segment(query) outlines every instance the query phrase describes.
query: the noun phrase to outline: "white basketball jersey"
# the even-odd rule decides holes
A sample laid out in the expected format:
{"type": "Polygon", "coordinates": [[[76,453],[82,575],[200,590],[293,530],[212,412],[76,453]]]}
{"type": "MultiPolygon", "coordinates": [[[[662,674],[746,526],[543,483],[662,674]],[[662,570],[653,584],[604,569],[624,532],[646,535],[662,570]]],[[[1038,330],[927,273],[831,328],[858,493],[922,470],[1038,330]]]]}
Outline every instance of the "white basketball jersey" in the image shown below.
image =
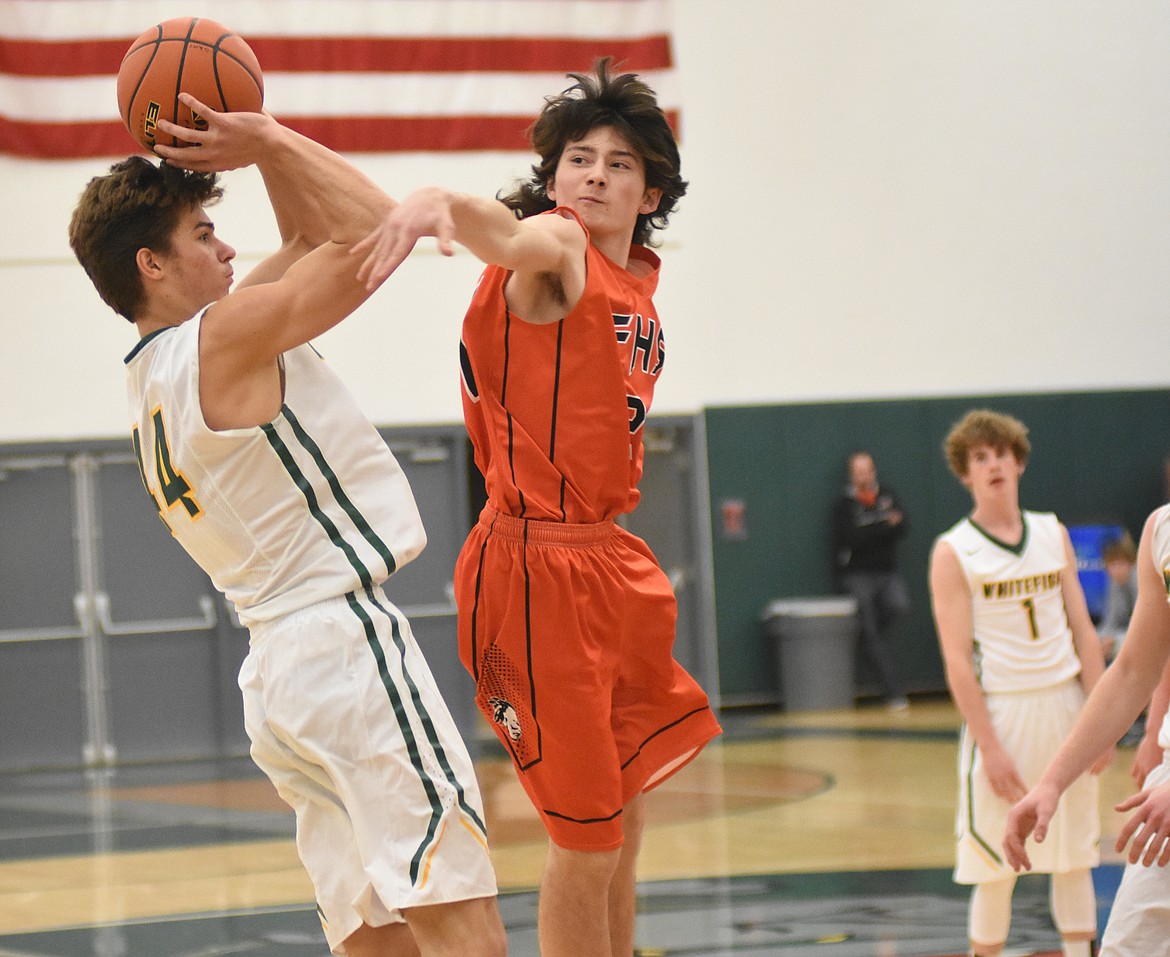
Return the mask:
{"type": "Polygon", "coordinates": [[[1077,675],[1080,669],[1063,600],[1062,583],[1064,574],[1075,574],[1075,568],[1068,567],[1061,525],[1053,513],[1023,512],[1023,536],[1018,546],[1008,546],[966,518],[939,537],[954,549],[971,589],[976,672],[983,690],[990,692],[1037,690],[1059,684],[1077,675]]]}
{"type": "Polygon", "coordinates": [[[258,427],[213,432],[204,422],[199,396],[199,340],[201,316],[146,336],[126,359],[134,444],[143,481],[174,536],[234,605],[243,623],[269,620],[319,601],[379,583],[423,550],[425,534],[409,484],[397,461],[343,384],[308,344],[283,355],[285,394],[281,411],[271,423],[258,427]]]}

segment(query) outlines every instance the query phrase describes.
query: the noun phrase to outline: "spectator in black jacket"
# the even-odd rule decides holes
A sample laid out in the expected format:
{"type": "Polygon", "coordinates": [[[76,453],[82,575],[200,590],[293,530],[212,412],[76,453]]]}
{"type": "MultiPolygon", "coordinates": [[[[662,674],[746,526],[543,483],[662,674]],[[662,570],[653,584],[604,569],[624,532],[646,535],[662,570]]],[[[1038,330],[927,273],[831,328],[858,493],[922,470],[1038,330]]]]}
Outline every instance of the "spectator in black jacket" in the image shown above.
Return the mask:
{"type": "Polygon", "coordinates": [[[886,705],[892,710],[905,710],[909,703],[894,663],[890,639],[890,627],[905,616],[909,609],[908,589],[897,563],[896,546],[907,532],[908,522],[893,492],[879,485],[874,460],[868,452],[858,450],[848,457],[848,483],[834,510],[835,553],[840,586],[857,601],[862,649],[880,681],[886,705]]]}

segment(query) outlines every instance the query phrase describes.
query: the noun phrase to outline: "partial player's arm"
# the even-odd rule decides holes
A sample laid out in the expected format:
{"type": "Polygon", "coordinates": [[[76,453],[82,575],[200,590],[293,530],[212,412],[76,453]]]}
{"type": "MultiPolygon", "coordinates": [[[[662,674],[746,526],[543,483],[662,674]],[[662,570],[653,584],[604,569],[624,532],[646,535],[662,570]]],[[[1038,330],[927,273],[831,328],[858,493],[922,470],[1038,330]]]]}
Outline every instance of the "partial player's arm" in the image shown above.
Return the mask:
{"type": "Polygon", "coordinates": [[[1061,529],[1066,562],[1065,571],[1061,579],[1062,598],[1073,639],[1074,647],[1081,664],[1080,680],[1086,693],[1090,693],[1105,671],[1105,663],[1098,634],[1091,618],[1081,584],[1077,575],[1077,560],[1071,539],[1066,528],[1062,524],[1061,529]]]}
{"type": "Polygon", "coordinates": [[[167,151],[167,160],[194,170],[219,170],[254,163],[263,176],[284,242],[280,251],[256,267],[255,275],[206,311],[200,335],[200,389],[204,415],[212,429],[249,427],[269,421],[278,412],[283,395],[277,358],[289,349],[313,339],[352,313],[372,292],[355,276],[350,249],[393,208],[393,201],[357,169],[325,147],[280,125],[268,114],[215,112],[193,102],[208,122],[208,130],[197,134],[169,124],[164,130],[189,139],[198,138],[199,146],[167,151]]]}
{"type": "Polygon", "coordinates": [[[1161,727],[1170,705],[1170,660],[1168,660],[1158,685],[1153,694],[1147,713],[1145,730],[1141,741],[1136,749],[1130,772],[1135,783],[1140,789],[1146,778],[1153,769],[1162,763],[1164,755],[1159,740],[1161,727]]]}
{"type": "Polygon", "coordinates": [[[1034,788],[1010,811],[1004,844],[1007,860],[1017,870],[1031,867],[1023,841],[1033,832],[1037,841],[1043,840],[1061,794],[1076,778],[1088,769],[1119,739],[1147,703],[1170,655],[1170,606],[1167,602],[1166,586],[1152,556],[1152,541],[1153,515],[1147,521],[1139,546],[1138,565],[1139,590],[1129,632],[1119,655],[1096,684],[1073,729],[1034,788]]]}
{"type": "Polygon", "coordinates": [[[994,729],[983,692],[975,674],[974,661],[973,612],[970,590],[958,558],[949,543],[939,541],[933,549],[930,567],[930,588],[933,613],[945,669],[946,680],[955,704],[981,752],[988,779],[995,793],[1007,800],[1018,800],[1026,790],[1014,762],[1004,749],[994,729]]]}
{"type": "MultiPolygon", "coordinates": [[[[160,120],[160,128],[197,146],[156,148],[171,164],[198,171],[222,171],[255,164],[264,181],[282,241],[282,249],[252,269],[236,290],[280,279],[292,262],[328,243],[351,246],[363,237],[395,204],[381,189],[333,151],[285,127],[267,113],[217,113],[185,93],[180,97],[207,119],[208,129],[198,132],[160,120]]],[[[275,355],[286,350],[288,344],[277,344],[275,355]]]]}
{"type": "Polygon", "coordinates": [[[390,212],[364,240],[355,246],[354,253],[364,257],[358,275],[370,285],[376,285],[405,259],[420,237],[435,236],[442,254],[452,255],[454,241],[464,246],[483,262],[498,265],[512,272],[508,287],[509,302],[527,322],[550,322],[564,317],[584,291],[586,234],[576,221],[559,216],[538,216],[519,220],[505,205],[495,200],[458,193],[438,187],[426,187],[411,194],[390,212]]]}
{"type": "MultiPolygon", "coordinates": [[[[1061,529],[1066,560],[1065,572],[1061,579],[1062,597],[1073,640],[1074,648],[1081,664],[1080,681],[1086,695],[1090,694],[1105,671],[1105,663],[1100,640],[1091,618],[1081,584],[1076,572],[1077,560],[1071,540],[1066,528],[1062,524],[1061,529]]],[[[1114,755],[1114,748],[1110,745],[1091,767],[1092,773],[1100,773],[1108,764],[1114,755]]]]}

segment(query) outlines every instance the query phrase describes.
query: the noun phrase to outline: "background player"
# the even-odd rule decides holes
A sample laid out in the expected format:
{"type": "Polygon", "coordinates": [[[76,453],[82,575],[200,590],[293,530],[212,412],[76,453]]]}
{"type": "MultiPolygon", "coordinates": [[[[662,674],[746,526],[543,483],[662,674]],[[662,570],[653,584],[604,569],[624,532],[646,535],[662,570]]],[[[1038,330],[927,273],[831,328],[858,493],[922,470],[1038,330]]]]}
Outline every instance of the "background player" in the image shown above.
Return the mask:
{"type": "MultiPolygon", "coordinates": [[[[1149,734],[1159,727],[1157,742],[1163,750],[1170,746],[1170,719],[1165,717],[1170,690],[1170,535],[1170,506],[1162,506],[1148,517],[1139,542],[1137,559],[1138,597],[1125,641],[1118,655],[1090,697],[1073,730],[1035,786],[1010,812],[1004,843],[1007,860],[1015,869],[1032,869],[1034,853],[1024,843],[1031,833],[1042,848],[1049,840],[1055,811],[1063,793],[1103,750],[1117,741],[1152,697],[1149,734]]],[[[1164,759],[1145,776],[1141,791],[1115,807],[1118,811],[1134,811],[1119,833],[1115,850],[1122,852],[1129,848],[1124,876],[1114,900],[1100,951],[1103,957],[1141,957],[1164,952],[1170,936],[1170,785],[1170,764],[1164,759]]]]}
{"type": "MultiPolygon", "coordinates": [[[[1086,695],[1103,673],[1104,661],[1076,573],[1076,561],[1069,534],[1053,514],[1020,510],[1018,485],[1030,453],[1026,427],[1013,417],[978,409],[967,414],[948,434],[944,447],[949,467],[973,496],[973,512],[937,539],[931,558],[930,593],[948,686],[964,722],[961,738],[956,882],[974,885],[969,906],[969,938],[973,955],[992,957],[1001,953],[1009,931],[1015,874],[999,851],[1008,810],[1038,777],[1076,719],[1086,695]]],[[[1096,934],[1096,905],[1090,870],[1098,861],[1099,828],[1096,779],[1084,777],[1072,784],[1053,822],[1052,840],[1036,858],[1037,870],[1051,874],[1051,907],[1066,957],[1088,957],[1096,934]]]]}
{"type": "Polygon", "coordinates": [[[133,156],[87,184],[70,224],[70,244],[105,302],[135,325],[141,339],[126,361],[134,441],[145,486],[176,538],[234,604],[252,639],[239,678],[253,757],[296,813],[298,850],[312,881],[330,948],[353,957],[422,954],[500,956],[506,949],[472,765],[403,615],[384,597],[379,583],[422,549],[425,538],[413,496],[396,460],[339,380],[307,342],[348,316],[369,294],[347,252],[394,203],[342,158],[259,113],[218,114],[183,94],[209,125],[201,134],[160,121],[161,129],[197,146],[159,149],[163,165],[133,156]],[[219,238],[205,208],[222,196],[213,172],[255,163],[262,175],[285,244],[231,292],[234,250],[219,238]]]}
{"type": "Polygon", "coordinates": [[[462,550],[456,574],[461,656],[476,680],[478,705],[494,726],[551,838],[540,894],[539,935],[543,957],[629,957],[633,949],[636,861],[643,825],[643,794],[695,756],[719,730],[704,693],[672,657],[677,607],[669,582],[645,544],[613,522],[636,506],[643,461],[642,428],[665,357],[663,333],[652,300],[660,261],[645,245],[685,191],[675,139],[652,91],[631,73],[612,77],[604,60],[594,76],[571,74],[576,84],[548,102],[530,132],[539,159],[531,178],[500,202],[429,188],[409,196],[358,249],[368,252],[362,272],[376,283],[407,255],[419,236],[436,236],[445,254],[457,240],[487,264],[463,324],[462,353],[465,421],[487,484],[488,504],[462,550]]]}

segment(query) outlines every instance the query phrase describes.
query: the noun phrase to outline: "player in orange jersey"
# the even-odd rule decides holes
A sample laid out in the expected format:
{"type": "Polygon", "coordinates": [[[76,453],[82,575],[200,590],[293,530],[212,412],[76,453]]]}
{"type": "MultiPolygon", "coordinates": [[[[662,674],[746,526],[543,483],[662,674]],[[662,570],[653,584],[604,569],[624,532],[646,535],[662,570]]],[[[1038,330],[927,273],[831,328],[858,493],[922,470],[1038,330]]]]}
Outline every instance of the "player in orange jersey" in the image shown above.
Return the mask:
{"type": "Polygon", "coordinates": [[[643,461],[642,430],[665,355],[663,333],[653,302],[660,260],[646,245],[685,192],[676,142],[653,91],[633,74],[611,75],[604,60],[593,75],[569,74],[575,85],[548,101],[530,132],[539,160],[530,179],[497,202],[430,187],[409,196],[354,252],[366,255],[358,276],[376,284],[404,259],[420,236],[436,236],[445,255],[459,242],[487,264],[464,321],[461,348],[465,420],[487,488],[488,503],[465,545],[456,569],[461,658],[476,679],[478,705],[496,729],[551,838],[541,889],[539,935],[543,957],[627,957],[633,950],[636,860],[643,826],[643,794],[693,758],[720,730],[703,690],[671,656],[678,607],[668,581],[648,547],[613,521],[636,506],[643,461]]]}

